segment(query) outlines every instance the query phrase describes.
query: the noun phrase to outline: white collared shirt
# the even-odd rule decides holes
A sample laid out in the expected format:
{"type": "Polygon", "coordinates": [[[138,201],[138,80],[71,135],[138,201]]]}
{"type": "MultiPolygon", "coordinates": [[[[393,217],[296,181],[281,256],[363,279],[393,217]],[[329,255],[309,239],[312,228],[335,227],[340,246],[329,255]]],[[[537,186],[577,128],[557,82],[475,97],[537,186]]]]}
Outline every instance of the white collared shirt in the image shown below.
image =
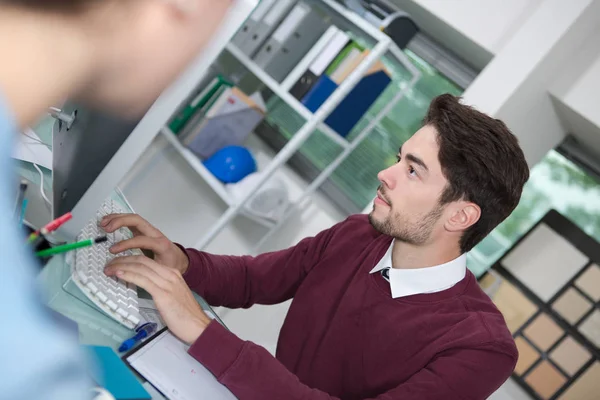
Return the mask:
{"type": "Polygon", "coordinates": [[[369,273],[374,273],[389,267],[389,279],[392,297],[396,298],[418,294],[432,293],[442,291],[451,288],[465,277],[466,273],[466,253],[453,260],[443,264],[430,267],[415,269],[394,269],[392,266],[392,251],[395,240],[393,240],[385,254],[374,268],[369,273]]]}

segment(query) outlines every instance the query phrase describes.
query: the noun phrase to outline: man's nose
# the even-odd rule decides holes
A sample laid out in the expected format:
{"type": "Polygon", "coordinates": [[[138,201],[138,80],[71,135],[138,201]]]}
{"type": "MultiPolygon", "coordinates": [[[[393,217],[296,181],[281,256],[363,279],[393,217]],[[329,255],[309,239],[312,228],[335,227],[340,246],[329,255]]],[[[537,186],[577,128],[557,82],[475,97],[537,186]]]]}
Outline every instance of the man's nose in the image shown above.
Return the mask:
{"type": "Polygon", "coordinates": [[[394,170],[396,166],[397,165],[393,165],[393,166],[387,168],[379,172],[377,176],[378,176],[378,180],[382,183],[383,186],[385,186],[384,191],[387,189],[394,189],[396,185],[396,180],[394,170]]]}

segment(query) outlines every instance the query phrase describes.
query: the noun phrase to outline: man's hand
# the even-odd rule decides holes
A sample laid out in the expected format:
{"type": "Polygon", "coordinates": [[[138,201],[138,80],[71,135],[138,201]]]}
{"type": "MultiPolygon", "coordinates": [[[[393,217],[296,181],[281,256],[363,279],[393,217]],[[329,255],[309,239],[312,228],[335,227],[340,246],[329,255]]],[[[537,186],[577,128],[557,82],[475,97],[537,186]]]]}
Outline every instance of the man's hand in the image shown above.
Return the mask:
{"type": "Polygon", "coordinates": [[[111,253],[116,254],[124,251],[138,248],[153,253],[153,258],[158,264],[177,269],[182,275],[186,272],[189,265],[189,261],[187,255],[177,246],[172,242],[160,231],[140,216],[136,214],[112,214],[104,217],[101,221],[100,225],[107,233],[111,233],[122,227],[126,227],[130,229],[134,236],[132,239],[122,241],[114,245],[110,249],[111,253]]]}
{"type": "Polygon", "coordinates": [[[141,256],[117,257],[108,264],[105,270],[106,275],[118,277],[145,289],[152,297],[162,318],[173,334],[186,343],[193,344],[209,324],[211,320],[202,310],[178,270],[171,268],[165,268],[149,258],[141,256]]]}

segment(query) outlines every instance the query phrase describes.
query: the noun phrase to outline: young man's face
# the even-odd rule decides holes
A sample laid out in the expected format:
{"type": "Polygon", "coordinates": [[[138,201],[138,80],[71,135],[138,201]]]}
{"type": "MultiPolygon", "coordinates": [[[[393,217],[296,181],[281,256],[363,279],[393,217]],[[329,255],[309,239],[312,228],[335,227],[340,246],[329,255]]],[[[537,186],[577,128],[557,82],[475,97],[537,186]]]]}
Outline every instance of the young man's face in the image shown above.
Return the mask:
{"type": "Polygon", "coordinates": [[[394,237],[399,240],[416,245],[423,245],[429,243],[435,236],[437,231],[443,228],[445,207],[439,204],[440,198],[448,182],[443,175],[438,157],[439,146],[436,139],[437,135],[435,128],[431,126],[425,126],[415,133],[402,147],[398,155],[398,163],[380,172],[377,176],[381,183],[374,204],[373,211],[368,215],[372,225],[380,232],[394,237]]]}

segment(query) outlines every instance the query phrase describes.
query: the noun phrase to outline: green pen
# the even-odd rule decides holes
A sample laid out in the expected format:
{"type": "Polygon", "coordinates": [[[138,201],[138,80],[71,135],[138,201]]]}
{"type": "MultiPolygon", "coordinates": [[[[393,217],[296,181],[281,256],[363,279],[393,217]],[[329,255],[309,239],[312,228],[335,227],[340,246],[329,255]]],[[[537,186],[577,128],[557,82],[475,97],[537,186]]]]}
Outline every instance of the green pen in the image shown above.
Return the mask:
{"type": "Polygon", "coordinates": [[[35,253],[36,256],[42,258],[64,253],[81,248],[91,246],[95,244],[102,243],[107,241],[107,236],[101,236],[94,239],[89,239],[74,243],[67,244],[40,251],[35,253]]]}

